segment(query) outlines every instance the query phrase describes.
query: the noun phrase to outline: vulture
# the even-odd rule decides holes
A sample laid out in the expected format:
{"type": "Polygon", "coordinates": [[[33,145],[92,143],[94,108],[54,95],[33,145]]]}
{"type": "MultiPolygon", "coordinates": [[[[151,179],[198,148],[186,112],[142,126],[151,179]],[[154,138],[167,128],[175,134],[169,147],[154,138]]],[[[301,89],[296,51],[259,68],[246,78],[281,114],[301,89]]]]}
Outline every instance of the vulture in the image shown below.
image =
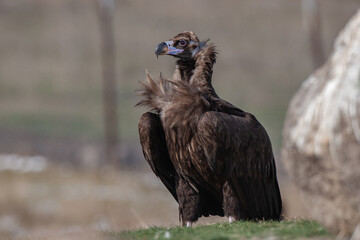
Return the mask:
{"type": "Polygon", "coordinates": [[[192,32],[184,32],[177,35],[168,41],[162,42],[155,48],[155,55],[169,55],[177,58],[175,71],[171,79],[162,78],[161,73],[158,80],[153,80],[146,71],[147,80],[142,82],[140,92],[141,99],[136,105],[148,107],[149,111],[143,114],[138,122],[140,141],[144,156],[151,168],[179,204],[179,219],[182,225],[190,227],[199,217],[213,215],[226,216],[230,222],[241,220],[281,220],[282,202],[276,174],[276,168],[270,140],[266,131],[253,115],[238,108],[218,97],[212,85],[212,74],[217,52],[214,44],[209,44],[209,40],[199,41],[198,37],[192,32]]]}

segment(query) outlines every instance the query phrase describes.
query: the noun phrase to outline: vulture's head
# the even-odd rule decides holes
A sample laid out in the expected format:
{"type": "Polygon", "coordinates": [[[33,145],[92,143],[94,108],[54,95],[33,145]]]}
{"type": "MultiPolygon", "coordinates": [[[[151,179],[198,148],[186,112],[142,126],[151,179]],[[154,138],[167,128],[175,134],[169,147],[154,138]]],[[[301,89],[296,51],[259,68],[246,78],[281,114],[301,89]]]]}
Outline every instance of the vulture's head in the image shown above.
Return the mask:
{"type": "Polygon", "coordinates": [[[197,36],[192,32],[184,32],[177,35],[168,41],[163,42],[159,43],[157,47],[155,49],[155,53],[157,57],[160,55],[170,55],[179,58],[183,60],[188,60],[193,58],[199,51],[206,42],[200,42],[197,36]]]}

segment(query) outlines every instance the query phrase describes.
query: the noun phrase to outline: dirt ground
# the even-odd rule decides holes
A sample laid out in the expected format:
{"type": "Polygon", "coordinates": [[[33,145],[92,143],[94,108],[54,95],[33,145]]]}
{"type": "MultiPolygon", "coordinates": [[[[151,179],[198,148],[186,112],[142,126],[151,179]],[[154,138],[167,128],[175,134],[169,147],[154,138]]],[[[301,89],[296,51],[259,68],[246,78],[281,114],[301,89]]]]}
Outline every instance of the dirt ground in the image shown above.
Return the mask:
{"type": "MultiPolygon", "coordinates": [[[[12,239],[65,239],[83,237],[87,240],[89,236],[96,238],[102,237],[101,232],[106,231],[116,231],[153,226],[178,226],[178,216],[177,205],[175,201],[162,184],[150,171],[114,171],[110,169],[102,169],[95,171],[74,170],[69,168],[62,168],[50,166],[44,171],[23,173],[16,171],[0,171],[0,188],[3,192],[0,196],[0,236],[12,239]]],[[[303,204],[296,189],[287,181],[281,181],[281,187],[285,210],[285,218],[307,217],[303,204]]],[[[198,225],[227,220],[224,218],[214,217],[200,219],[198,225]]]]}

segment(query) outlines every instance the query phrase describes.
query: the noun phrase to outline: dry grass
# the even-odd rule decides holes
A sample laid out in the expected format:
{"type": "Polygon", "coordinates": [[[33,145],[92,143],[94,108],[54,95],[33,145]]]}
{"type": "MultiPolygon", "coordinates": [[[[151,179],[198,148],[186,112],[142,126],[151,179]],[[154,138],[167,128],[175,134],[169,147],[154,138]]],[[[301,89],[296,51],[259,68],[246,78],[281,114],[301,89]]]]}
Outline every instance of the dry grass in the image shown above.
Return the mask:
{"type": "MultiPolygon", "coordinates": [[[[0,188],[3,192],[0,196],[0,236],[24,239],[33,239],[37,237],[41,239],[57,239],[88,235],[99,237],[101,231],[117,231],[154,226],[178,226],[177,204],[161,183],[151,172],[115,171],[104,169],[97,171],[83,171],[66,168],[58,168],[50,167],[47,171],[35,173],[21,173],[9,171],[0,172],[0,188]]],[[[214,217],[210,218],[202,218],[198,224],[202,224],[225,221],[225,218],[214,217]]],[[[297,209],[302,203],[297,199],[291,199],[291,204],[285,196],[285,204],[297,209]]],[[[286,196],[293,196],[294,191],[284,187],[282,194],[286,196]]],[[[287,212],[288,217],[299,216],[299,212],[287,212]]]]}
{"type": "Polygon", "coordinates": [[[177,224],[176,204],[158,182],[156,178],[148,173],[130,172],[116,172],[105,170],[95,173],[58,168],[39,173],[0,172],[0,178],[2,193],[0,197],[0,227],[1,235],[24,237],[30,235],[45,235],[51,233],[77,232],[83,229],[89,229],[94,231],[105,230],[123,230],[138,227],[167,224],[177,224]],[[6,224],[11,225],[13,228],[6,228],[6,224]],[[154,218],[154,214],[159,217],[154,218]]]}

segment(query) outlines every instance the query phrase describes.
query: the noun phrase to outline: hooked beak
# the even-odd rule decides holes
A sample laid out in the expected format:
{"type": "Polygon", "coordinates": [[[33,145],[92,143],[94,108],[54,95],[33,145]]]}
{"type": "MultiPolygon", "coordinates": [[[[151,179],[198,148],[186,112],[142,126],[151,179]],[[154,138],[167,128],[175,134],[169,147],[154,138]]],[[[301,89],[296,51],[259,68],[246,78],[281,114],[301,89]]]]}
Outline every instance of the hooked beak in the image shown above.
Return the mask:
{"type": "Polygon", "coordinates": [[[164,42],[161,42],[155,49],[155,54],[158,58],[159,55],[176,55],[182,52],[184,50],[182,49],[178,49],[174,47],[173,46],[173,41],[168,41],[164,42]]]}

